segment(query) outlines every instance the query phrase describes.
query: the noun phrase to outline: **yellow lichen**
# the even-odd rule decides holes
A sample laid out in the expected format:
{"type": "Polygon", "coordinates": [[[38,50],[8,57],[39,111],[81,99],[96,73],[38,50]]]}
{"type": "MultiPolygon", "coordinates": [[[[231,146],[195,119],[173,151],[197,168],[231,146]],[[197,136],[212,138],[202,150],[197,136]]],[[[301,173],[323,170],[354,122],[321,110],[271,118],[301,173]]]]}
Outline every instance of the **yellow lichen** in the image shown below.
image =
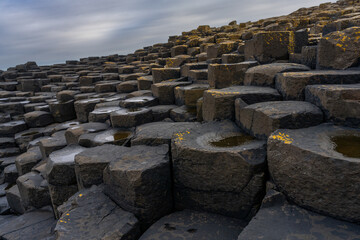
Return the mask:
{"type": "Polygon", "coordinates": [[[282,133],[278,132],[277,134],[271,136],[272,139],[278,140],[284,142],[286,144],[291,144],[293,141],[293,139],[289,137],[289,135],[282,133]]]}

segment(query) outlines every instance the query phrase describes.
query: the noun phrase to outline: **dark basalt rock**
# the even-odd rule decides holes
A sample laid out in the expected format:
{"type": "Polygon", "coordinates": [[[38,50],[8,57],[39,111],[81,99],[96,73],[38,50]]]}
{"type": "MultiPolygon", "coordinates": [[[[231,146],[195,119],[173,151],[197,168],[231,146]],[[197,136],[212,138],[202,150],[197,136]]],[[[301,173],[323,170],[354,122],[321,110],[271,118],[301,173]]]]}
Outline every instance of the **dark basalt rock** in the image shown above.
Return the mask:
{"type": "Polygon", "coordinates": [[[339,220],[312,212],[299,207],[287,201],[284,195],[271,189],[264,199],[260,210],[240,234],[237,240],[257,240],[264,239],[264,235],[269,240],[288,239],[293,237],[297,238],[322,240],[331,239],[335,240],[350,239],[355,239],[360,238],[360,229],[358,225],[339,220]]]}
{"type": "Polygon", "coordinates": [[[251,210],[259,201],[264,190],[265,168],[265,142],[253,139],[248,137],[233,123],[229,121],[204,124],[200,127],[191,130],[182,131],[174,134],[171,147],[172,151],[172,157],[175,193],[175,204],[177,209],[190,209],[207,211],[229,216],[240,218],[246,218],[250,214],[251,210]],[[239,140],[231,139],[238,136],[239,140]]]}
{"type": "Polygon", "coordinates": [[[270,173],[276,185],[283,193],[297,204],[318,212],[333,216],[342,219],[356,222],[360,222],[360,202],[358,193],[360,170],[360,155],[358,155],[359,143],[356,139],[360,134],[359,129],[348,128],[329,124],[323,124],[318,126],[309,128],[293,130],[280,129],[274,132],[268,139],[268,163],[270,173]],[[334,137],[340,137],[340,140],[334,142],[334,137]],[[347,140],[346,136],[350,137],[353,136],[353,140],[347,140]],[[337,152],[337,144],[338,146],[343,153],[337,152]]]}
{"type": "Polygon", "coordinates": [[[102,189],[94,186],[95,187],[78,192],[74,195],[65,203],[58,208],[61,215],[55,229],[56,239],[85,239],[109,239],[137,239],[140,233],[138,221],[134,215],[121,209],[112,201],[102,193],[102,189]]]}
{"type": "Polygon", "coordinates": [[[140,240],[145,240],[156,239],[160,240],[171,239],[204,240],[214,240],[221,239],[228,240],[235,239],[242,230],[246,223],[240,220],[206,212],[201,212],[189,210],[184,210],[182,211],[173,213],[162,218],[150,227],[140,238],[140,240]]]}

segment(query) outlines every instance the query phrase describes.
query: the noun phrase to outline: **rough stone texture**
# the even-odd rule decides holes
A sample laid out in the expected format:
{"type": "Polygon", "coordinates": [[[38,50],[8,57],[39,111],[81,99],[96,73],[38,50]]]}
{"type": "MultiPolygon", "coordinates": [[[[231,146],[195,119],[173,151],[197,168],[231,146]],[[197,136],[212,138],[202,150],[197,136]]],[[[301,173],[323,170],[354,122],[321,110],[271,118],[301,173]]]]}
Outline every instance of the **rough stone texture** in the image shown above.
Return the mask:
{"type": "Polygon", "coordinates": [[[360,27],[352,27],[344,30],[330,33],[321,38],[318,47],[318,66],[321,68],[342,69],[346,69],[350,67],[359,66],[360,44],[359,40],[360,36],[360,27]]]}
{"type": "Polygon", "coordinates": [[[202,114],[204,121],[208,121],[225,119],[229,119],[233,120],[235,117],[235,99],[240,98],[248,104],[251,104],[259,102],[280,100],[280,94],[274,89],[268,87],[246,86],[234,86],[232,87],[226,88],[218,90],[209,90],[205,91],[203,97],[202,114]]]}
{"type": "Polygon", "coordinates": [[[270,173],[277,187],[286,195],[297,204],[318,212],[327,214],[342,219],[358,222],[360,222],[360,201],[358,191],[359,187],[360,165],[358,158],[349,158],[334,150],[335,146],[331,139],[333,136],[354,135],[359,136],[360,132],[359,129],[355,129],[330,125],[332,124],[323,124],[318,126],[304,129],[292,130],[287,130],[281,129],[276,131],[269,137],[268,144],[267,157],[270,173]]]}
{"type": "Polygon", "coordinates": [[[203,96],[203,92],[209,88],[209,85],[205,84],[191,84],[193,85],[175,87],[174,91],[175,97],[175,103],[178,105],[185,105],[189,107],[196,107],[196,104],[197,100],[203,96]]]}
{"type": "Polygon", "coordinates": [[[165,144],[157,147],[141,146],[135,146],[131,148],[109,164],[104,171],[104,182],[106,185],[106,194],[110,196],[120,207],[127,211],[134,213],[141,223],[143,227],[147,227],[163,216],[170,213],[172,209],[172,201],[170,164],[168,148],[165,144]]]}
{"type": "Polygon", "coordinates": [[[240,117],[236,121],[245,131],[258,138],[267,139],[270,134],[276,130],[285,128],[288,129],[293,129],[304,128],[321,124],[323,121],[323,114],[320,109],[311,103],[299,101],[273,101],[271,102],[267,102],[257,103],[236,109],[237,112],[236,117],[240,117]]]}
{"type": "Polygon", "coordinates": [[[79,153],[86,149],[80,146],[73,145],[65,148],[61,150],[56,151],[50,154],[47,162],[46,169],[47,179],[49,184],[61,186],[66,185],[71,185],[76,184],[75,167],[74,156],[79,153]]]}
{"type": "Polygon", "coordinates": [[[26,209],[30,207],[40,208],[51,204],[50,196],[49,194],[48,185],[45,179],[39,174],[35,172],[30,172],[26,174],[19,177],[16,182],[19,188],[20,193],[23,204],[26,209]]]}
{"type": "Polygon", "coordinates": [[[326,240],[330,239],[335,240],[341,240],[345,239],[350,240],[354,240],[360,238],[360,230],[359,225],[349,223],[344,221],[340,221],[333,218],[315,213],[301,208],[288,202],[285,197],[281,193],[271,190],[264,199],[261,208],[257,214],[239,235],[238,240],[257,240],[264,239],[264,235],[267,240],[290,239],[303,239],[326,240]]]}
{"type": "Polygon", "coordinates": [[[155,123],[150,123],[139,126],[136,130],[134,137],[131,141],[131,145],[144,145],[155,146],[164,144],[168,144],[170,146],[173,134],[177,132],[190,131],[200,126],[200,123],[189,123],[173,122],[175,123],[167,122],[153,122],[155,123]]]}
{"type": "Polygon", "coordinates": [[[53,234],[53,230],[55,226],[56,222],[53,217],[53,213],[49,207],[44,207],[44,208],[25,213],[25,214],[17,217],[11,218],[4,223],[0,225],[0,236],[2,239],[11,240],[27,239],[28,240],[52,239],[53,234]]]}
{"type": "Polygon", "coordinates": [[[139,108],[137,109],[122,109],[111,113],[110,116],[112,127],[117,128],[115,127],[126,128],[134,127],[136,126],[147,123],[152,121],[152,112],[150,109],[144,108],[139,108]]]}
{"type": "Polygon", "coordinates": [[[127,152],[128,148],[119,146],[105,144],[105,145],[92,148],[83,151],[75,156],[75,170],[78,186],[79,184],[79,189],[91,187],[93,185],[100,185],[103,181],[103,171],[108,164],[112,161],[116,160],[123,154],[127,152]]]}
{"type": "Polygon", "coordinates": [[[246,224],[240,220],[210,213],[187,210],[176,212],[162,218],[154,224],[141,236],[139,240],[150,240],[154,239],[163,240],[167,239],[196,240],[219,240],[217,239],[229,240],[236,239],[246,224]]]}
{"type": "Polygon", "coordinates": [[[88,123],[86,123],[78,125],[68,128],[65,132],[65,136],[67,144],[77,144],[78,142],[79,137],[83,134],[90,133],[94,133],[108,129],[108,125],[104,123],[90,122],[88,123]]]}
{"type": "Polygon", "coordinates": [[[306,87],[305,92],[305,97],[306,101],[310,102],[321,108],[325,115],[327,120],[330,120],[339,123],[352,126],[360,126],[360,84],[349,84],[347,85],[314,85],[306,87]]]}
{"type": "Polygon", "coordinates": [[[48,112],[40,111],[35,111],[31,112],[24,114],[24,119],[29,128],[36,127],[43,127],[48,125],[54,122],[52,115],[48,112]]]}
{"type": "Polygon", "coordinates": [[[294,48],[295,44],[293,32],[287,31],[275,31],[271,32],[263,32],[255,34],[252,40],[245,42],[245,60],[255,60],[261,63],[268,63],[272,62],[276,60],[285,60],[289,58],[289,54],[294,52],[294,48]]]}
{"type": "Polygon", "coordinates": [[[245,62],[233,64],[210,64],[208,70],[208,81],[211,88],[214,88],[219,89],[229,87],[233,85],[242,85],[244,82],[245,72],[250,68],[258,65],[259,64],[255,61],[248,61],[250,62],[245,62]]]}
{"type": "Polygon", "coordinates": [[[59,211],[62,215],[56,225],[55,231],[57,240],[64,239],[65,240],[76,239],[82,239],[86,240],[91,239],[101,239],[105,240],[120,239],[136,239],[140,234],[138,221],[134,215],[121,209],[106,196],[102,193],[102,189],[94,186],[92,188],[78,192],[74,195],[65,203],[59,207],[59,211]]]}
{"type": "Polygon", "coordinates": [[[23,131],[27,129],[27,126],[25,122],[21,120],[17,120],[19,121],[12,121],[5,123],[1,123],[0,126],[0,136],[5,137],[12,137],[17,133],[23,131]]]}
{"type": "Polygon", "coordinates": [[[175,98],[174,89],[177,87],[182,86],[186,86],[191,84],[191,82],[171,82],[165,81],[167,82],[157,83],[152,85],[151,88],[154,96],[158,98],[159,102],[159,104],[174,104],[175,102],[175,98]]]}
{"type": "MultiPolygon", "coordinates": [[[[7,203],[14,212],[20,214],[24,214],[25,210],[21,197],[18,186],[16,184],[11,187],[7,189],[6,190],[6,195],[7,203]]],[[[1,203],[0,202],[1,207],[0,208],[1,212],[4,212],[3,205],[3,201],[0,201],[1,203]]]]}
{"type": "Polygon", "coordinates": [[[89,113],[93,111],[94,109],[96,104],[100,103],[100,99],[96,98],[94,99],[86,99],[77,101],[74,103],[75,113],[76,111],[77,120],[81,122],[87,122],[89,113]]]}
{"type": "Polygon", "coordinates": [[[126,145],[127,146],[133,136],[133,131],[130,129],[111,128],[105,131],[100,132],[96,133],[90,133],[84,134],[79,137],[78,143],[80,146],[87,147],[93,147],[100,146],[104,144],[126,145]]]}
{"type": "Polygon", "coordinates": [[[293,72],[281,73],[277,75],[275,84],[277,89],[281,94],[285,100],[304,100],[305,96],[304,92],[307,85],[326,84],[353,84],[360,83],[360,71],[349,70],[345,71],[340,70],[336,71],[332,70],[326,71],[317,71],[297,72],[293,72]]]}
{"type": "Polygon", "coordinates": [[[49,107],[55,121],[58,122],[63,122],[71,120],[76,118],[76,113],[74,107],[74,101],[72,100],[65,102],[51,102],[49,103],[49,107]]]}
{"type": "Polygon", "coordinates": [[[274,87],[275,85],[275,77],[277,73],[290,72],[297,72],[308,71],[311,69],[308,67],[300,64],[292,63],[271,63],[273,64],[268,64],[256,66],[248,69],[245,74],[244,85],[263,86],[267,86],[274,87]]]}
{"type": "Polygon", "coordinates": [[[166,80],[172,79],[176,79],[180,77],[180,68],[153,68],[152,71],[153,79],[153,83],[159,83],[166,80]]]}
{"type": "Polygon", "coordinates": [[[251,215],[251,211],[259,201],[264,190],[265,164],[265,141],[251,140],[242,144],[231,147],[217,147],[210,144],[213,141],[218,141],[229,137],[245,135],[234,123],[228,121],[203,124],[201,127],[186,131],[175,133],[172,142],[172,157],[175,192],[175,205],[177,209],[190,209],[207,211],[229,216],[240,218],[245,218],[251,215]]]}

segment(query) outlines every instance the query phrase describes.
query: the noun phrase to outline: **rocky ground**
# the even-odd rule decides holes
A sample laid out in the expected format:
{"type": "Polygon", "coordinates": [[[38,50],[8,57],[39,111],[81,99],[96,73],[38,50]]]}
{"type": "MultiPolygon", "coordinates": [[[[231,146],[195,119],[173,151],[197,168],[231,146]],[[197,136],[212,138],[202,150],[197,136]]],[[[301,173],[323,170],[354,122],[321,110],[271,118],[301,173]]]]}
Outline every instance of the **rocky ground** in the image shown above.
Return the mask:
{"type": "Polygon", "coordinates": [[[168,42],[145,47],[130,54],[83,58],[49,66],[39,66],[34,62],[18,65],[0,73],[0,239],[78,239],[120,239],[163,240],[167,239],[242,240],[263,239],[360,240],[360,1],[341,0],[335,3],[326,3],[316,7],[299,9],[289,15],[239,24],[235,21],[218,28],[203,26],[179,36],[170,36],[168,42]]]}

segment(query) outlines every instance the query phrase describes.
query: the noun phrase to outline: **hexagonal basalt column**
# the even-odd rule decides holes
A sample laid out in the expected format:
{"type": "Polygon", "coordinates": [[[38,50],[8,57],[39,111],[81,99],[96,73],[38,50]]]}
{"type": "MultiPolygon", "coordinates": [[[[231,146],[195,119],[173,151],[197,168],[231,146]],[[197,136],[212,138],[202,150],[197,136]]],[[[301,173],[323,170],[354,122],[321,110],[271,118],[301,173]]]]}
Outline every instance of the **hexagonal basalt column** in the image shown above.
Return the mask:
{"type": "Polygon", "coordinates": [[[293,130],[287,130],[281,129],[274,132],[268,139],[268,163],[270,173],[275,183],[280,190],[298,205],[345,220],[360,222],[360,197],[359,193],[360,185],[360,130],[351,128],[336,126],[329,124],[323,124],[318,126],[309,128],[293,130]]]}
{"type": "Polygon", "coordinates": [[[267,101],[273,101],[280,100],[281,96],[276,90],[268,87],[246,86],[234,86],[232,87],[226,88],[218,90],[208,90],[204,92],[203,103],[202,108],[203,118],[205,121],[209,121],[225,119],[235,119],[235,98],[241,98],[245,103],[250,104],[267,101]]]}
{"type": "Polygon", "coordinates": [[[321,110],[314,105],[307,102],[297,101],[273,101],[271,102],[265,102],[257,103],[243,107],[239,106],[236,110],[236,122],[247,132],[256,137],[266,139],[274,131],[278,129],[285,128],[293,129],[302,128],[313,126],[323,123],[323,114],[321,110]]]}
{"type": "Polygon", "coordinates": [[[262,195],[264,191],[265,171],[265,157],[266,153],[265,146],[265,141],[259,141],[245,134],[233,123],[229,121],[219,122],[208,123],[190,131],[175,133],[172,143],[172,154],[173,170],[175,189],[175,204],[177,209],[186,209],[203,210],[229,216],[240,218],[246,218],[260,201],[262,195]]]}
{"type": "Polygon", "coordinates": [[[305,97],[306,101],[310,102],[321,108],[324,112],[327,119],[339,123],[345,124],[350,126],[359,127],[360,125],[360,84],[346,84],[342,85],[317,85],[307,86],[305,90],[305,97]]]}
{"type": "Polygon", "coordinates": [[[137,216],[144,226],[148,226],[161,217],[171,212],[172,208],[172,201],[170,164],[169,160],[168,145],[156,146],[158,147],[140,146],[135,146],[130,148],[115,160],[110,163],[104,170],[104,181],[106,185],[106,193],[122,208],[133,213],[137,216]]]}
{"type": "Polygon", "coordinates": [[[139,108],[137,109],[122,109],[111,113],[110,116],[111,121],[113,128],[117,127],[124,128],[134,127],[145,123],[151,122],[153,118],[152,117],[152,110],[144,108],[139,108]]]}

